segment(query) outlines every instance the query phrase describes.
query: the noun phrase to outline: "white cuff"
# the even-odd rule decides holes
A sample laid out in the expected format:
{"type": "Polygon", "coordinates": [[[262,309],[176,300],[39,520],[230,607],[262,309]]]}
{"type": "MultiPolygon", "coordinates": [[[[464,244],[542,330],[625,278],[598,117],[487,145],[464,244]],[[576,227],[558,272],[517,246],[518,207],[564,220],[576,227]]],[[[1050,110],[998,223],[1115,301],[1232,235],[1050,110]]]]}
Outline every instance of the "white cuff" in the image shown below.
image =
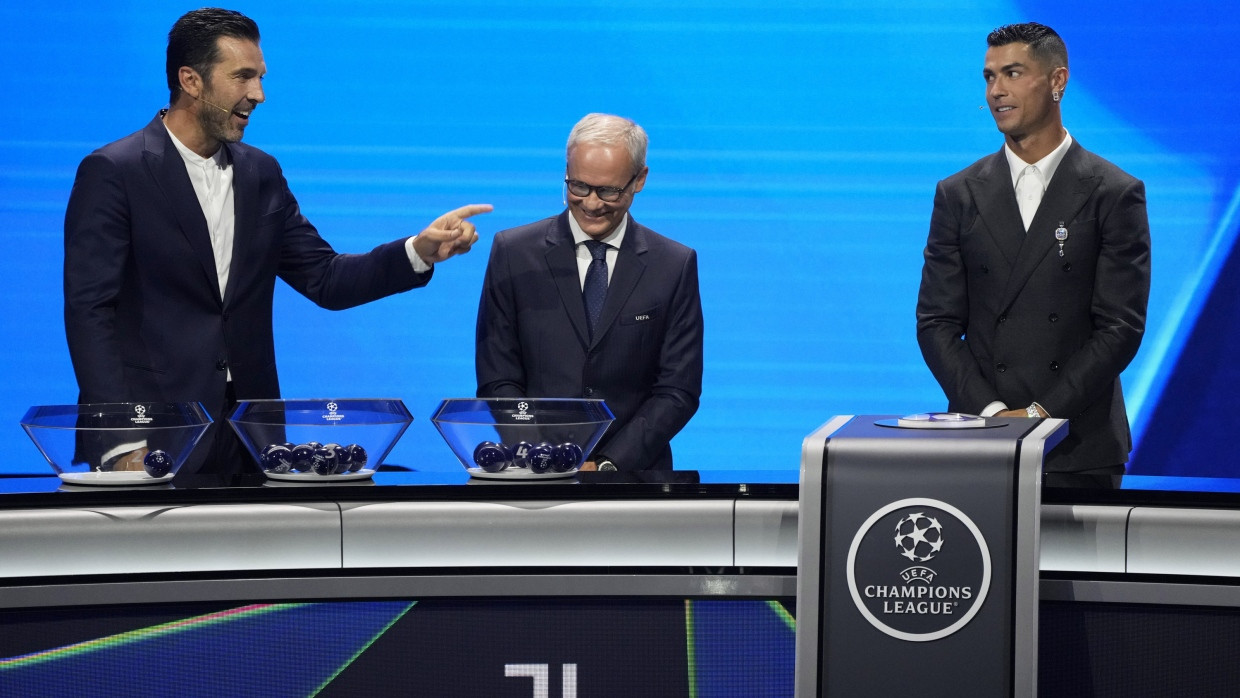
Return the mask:
{"type": "Polygon", "coordinates": [[[408,237],[405,243],[405,250],[415,273],[424,273],[430,270],[432,266],[424,261],[417,253],[413,245],[416,236],[408,237]]]}
{"type": "Polygon", "coordinates": [[[999,412],[1009,409],[1005,403],[1001,401],[994,401],[989,404],[979,412],[979,416],[986,417],[990,417],[995,415],[999,412]]]}

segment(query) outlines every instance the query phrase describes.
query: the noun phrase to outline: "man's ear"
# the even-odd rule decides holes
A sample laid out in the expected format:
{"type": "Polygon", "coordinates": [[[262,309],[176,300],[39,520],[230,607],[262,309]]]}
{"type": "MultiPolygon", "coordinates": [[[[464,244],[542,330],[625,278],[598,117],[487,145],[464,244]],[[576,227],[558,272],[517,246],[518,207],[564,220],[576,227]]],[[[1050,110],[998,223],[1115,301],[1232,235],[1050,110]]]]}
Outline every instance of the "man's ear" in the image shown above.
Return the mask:
{"type": "Polygon", "coordinates": [[[179,83],[182,92],[194,98],[200,97],[202,92],[203,82],[201,77],[197,71],[193,68],[188,66],[181,66],[178,72],[179,83]]]}

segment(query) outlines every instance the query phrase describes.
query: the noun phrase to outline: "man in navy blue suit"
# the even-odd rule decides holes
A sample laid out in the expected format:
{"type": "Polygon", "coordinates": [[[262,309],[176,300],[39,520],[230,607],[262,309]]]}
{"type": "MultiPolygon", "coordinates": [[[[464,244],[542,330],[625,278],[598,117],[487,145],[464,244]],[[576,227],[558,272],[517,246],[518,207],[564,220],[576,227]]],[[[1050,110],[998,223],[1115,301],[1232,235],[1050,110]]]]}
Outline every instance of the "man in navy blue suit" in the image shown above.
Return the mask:
{"type": "Polygon", "coordinates": [[[695,251],[637,223],[627,212],[646,181],[647,133],[633,121],[612,115],[589,114],[574,126],[567,143],[566,211],[553,217],[496,234],[485,277],[477,323],[476,367],[479,397],[558,397],[603,399],[616,417],[583,469],[628,471],[672,468],[671,440],[696,412],[700,400],[703,363],[703,326],[695,251]]]}
{"type": "MultiPolygon", "coordinates": [[[[66,212],[64,282],[66,334],[82,402],[201,401],[216,422],[183,472],[211,472],[226,476],[241,470],[245,457],[224,419],[237,399],[279,398],[272,325],[272,297],[277,276],[321,307],[340,310],[427,284],[435,263],[468,251],[478,236],[468,217],[492,209],[487,205],[466,206],[439,217],[418,235],[384,244],[364,254],[337,254],[301,213],[274,157],[240,142],[256,106],[265,100],[262,81],[266,70],[255,22],[235,11],[207,8],[182,15],[169,32],[166,67],[171,102],[144,129],[91,153],[80,165],[66,212]]],[[[93,449],[80,446],[78,455],[102,469],[141,469],[142,444],[101,444],[93,449]]]]}

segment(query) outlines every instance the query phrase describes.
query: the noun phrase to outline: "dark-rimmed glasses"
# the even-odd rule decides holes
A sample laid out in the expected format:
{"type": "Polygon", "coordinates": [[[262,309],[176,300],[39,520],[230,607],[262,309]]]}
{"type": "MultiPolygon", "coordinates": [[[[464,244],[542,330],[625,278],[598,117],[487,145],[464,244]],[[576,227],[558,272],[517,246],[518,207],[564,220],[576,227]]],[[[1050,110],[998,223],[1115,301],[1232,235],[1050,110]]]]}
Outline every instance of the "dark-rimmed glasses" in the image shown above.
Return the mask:
{"type": "Polygon", "coordinates": [[[593,192],[599,200],[606,202],[614,202],[620,199],[623,194],[635,181],[639,173],[635,173],[625,185],[620,188],[605,186],[593,186],[580,181],[567,178],[564,181],[570,193],[577,197],[586,198],[593,192]]]}

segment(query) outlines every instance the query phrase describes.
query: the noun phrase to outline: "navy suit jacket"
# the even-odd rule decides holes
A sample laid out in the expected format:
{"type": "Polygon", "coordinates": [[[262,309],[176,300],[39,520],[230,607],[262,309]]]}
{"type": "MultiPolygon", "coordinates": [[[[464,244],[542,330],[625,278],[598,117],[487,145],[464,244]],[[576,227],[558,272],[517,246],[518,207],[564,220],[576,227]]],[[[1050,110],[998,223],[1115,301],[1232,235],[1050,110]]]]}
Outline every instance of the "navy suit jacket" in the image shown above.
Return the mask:
{"type": "Polygon", "coordinates": [[[1125,464],[1132,444],[1119,376],[1138,350],[1144,330],[1150,279],[1150,240],[1143,183],[1073,142],[1051,181],[1027,234],[1023,227],[1007,161],[1002,149],[939,183],[936,193],[917,306],[917,335],[924,358],[948,398],[948,410],[975,414],[995,400],[1014,408],[1023,408],[1035,400],[1053,416],[1069,419],[1069,436],[1047,457],[1046,471],[1073,471],[1125,464]],[[1068,232],[1061,257],[1054,231],[1062,224],[1068,232]]]}
{"type": "Polygon", "coordinates": [[[277,275],[319,306],[341,309],[426,284],[431,273],[414,274],[402,240],[381,245],[365,255],[337,254],[301,213],[274,157],[241,143],[224,144],[234,170],[235,239],[228,286],[221,297],[207,224],[182,159],[158,115],[142,130],[91,153],[79,166],[65,218],[64,298],[66,334],[82,402],[153,401],[201,401],[216,421],[224,418],[226,376],[230,370],[237,398],[279,398],[272,324],[272,298],[277,275]]]}
{"type": "Polygon", "coordinates": [[[604,399],[616,418],[593,452],[611,458],[621,470],[672,469],[670,440],[686,424],[699,406],[703,365],[703,326],[695,251],[629,219],[593,342],[588,332],[573,238],[567,213],[496,234],[493,242],[477,319],[476,367],[479,397],[567,397],[604,399]]]}

